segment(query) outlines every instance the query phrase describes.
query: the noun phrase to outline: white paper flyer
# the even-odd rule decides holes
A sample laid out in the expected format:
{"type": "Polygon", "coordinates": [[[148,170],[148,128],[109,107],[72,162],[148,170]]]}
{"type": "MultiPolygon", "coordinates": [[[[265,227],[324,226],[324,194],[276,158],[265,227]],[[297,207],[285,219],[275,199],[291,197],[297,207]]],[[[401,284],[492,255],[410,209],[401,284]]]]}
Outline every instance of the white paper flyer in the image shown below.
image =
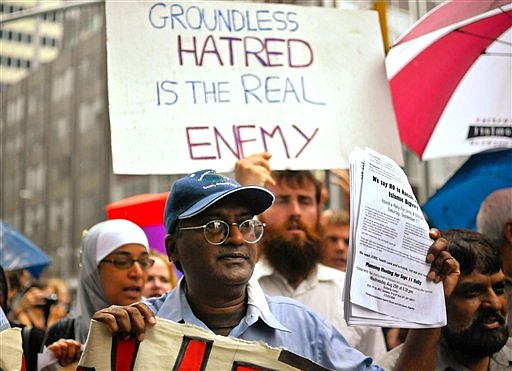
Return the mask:
{"type": "Polygon", "coordinates": [[[443,287],[426,279],[430,266],[426,261],[427,250],[433,242],[429,237],[429,228],[404,172],[393,160],[372,150],[357,148],[351,155],[350,165],[351,185],[351,231],[349,260],[345,285],[345,319],[349,325],[373,325],[389,327],[406,327],[410,328],[439,327],[446,324],[446,316],[443,287]]]}

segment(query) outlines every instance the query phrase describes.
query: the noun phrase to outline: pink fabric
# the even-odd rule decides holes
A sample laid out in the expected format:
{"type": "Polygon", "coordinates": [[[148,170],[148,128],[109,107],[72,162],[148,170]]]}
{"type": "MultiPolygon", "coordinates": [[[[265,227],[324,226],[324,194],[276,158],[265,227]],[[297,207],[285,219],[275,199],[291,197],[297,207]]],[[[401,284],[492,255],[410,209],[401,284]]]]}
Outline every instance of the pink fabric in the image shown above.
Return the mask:
{"type": "Polygon", "coordinates": [[[156,225],[151,225],[143,226],[142,228],[146,235],[149,243],[149,247],[162,253],[166,256],[165,241],[166,232],[163,224],[156,225]]]}
{"type": "Polygon", "coordinates": [[[401,37],[399,43],[402,43],[436,30],[471,18],[502,6],[508,5],[511,0],[479,1],[455,0],[448,0],[430,11],[407,33],[401,37]]]}

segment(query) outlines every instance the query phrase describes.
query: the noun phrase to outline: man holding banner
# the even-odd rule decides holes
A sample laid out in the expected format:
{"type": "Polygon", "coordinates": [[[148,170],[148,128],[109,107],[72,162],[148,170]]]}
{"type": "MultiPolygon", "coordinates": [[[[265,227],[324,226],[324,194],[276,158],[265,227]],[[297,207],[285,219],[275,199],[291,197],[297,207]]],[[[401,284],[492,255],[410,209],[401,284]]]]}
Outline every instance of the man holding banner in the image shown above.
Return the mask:
{"type": "MultiPolygon", "coordinates": [[[[221,176],[212,170],[202,170],[180,179],[174,184],[166,204],[164,218],[167,233],[166,246],[169,258],[184,272],[184,277],[177,287],[160,298],[151,299],[129,306],[113,306],[97,312],[93,318],[106,324],[113,333],[118,333],[126,338],[134,335],[139,340],[144,340],[145,326],[153,326],[156,322],[155,315],[177,322],[195,325],[214,333],[247,340],[262,341],[272,346],[286,349],[330,369],[381,370],[379,366],[372,364],[372,359],[349,346],[344,337],[327,321],[300,303],[289,298],[265,296],[257,282],[251,279],[257,257],[257,243],[263,235],[265,225],[253,218],[271,206],[275,198],[270,191],[258,186],[241,186],[235,180],[221,176]]],[[[458,264],[446,250],[446,241],[434,234],[436,240],[428,251],[427,260],[433,264],[428,277],[438,282],[444,279],[445,292],[449,295],[458,278],[458,264]]],[[[426,352],[406,352],[400,361],[411,362],[421,361],[426,352]]],[[[422,342],[428,351],[430,342],[422,342]]],[[[423,330],[428,341],[429,330],[423,330]]]]}

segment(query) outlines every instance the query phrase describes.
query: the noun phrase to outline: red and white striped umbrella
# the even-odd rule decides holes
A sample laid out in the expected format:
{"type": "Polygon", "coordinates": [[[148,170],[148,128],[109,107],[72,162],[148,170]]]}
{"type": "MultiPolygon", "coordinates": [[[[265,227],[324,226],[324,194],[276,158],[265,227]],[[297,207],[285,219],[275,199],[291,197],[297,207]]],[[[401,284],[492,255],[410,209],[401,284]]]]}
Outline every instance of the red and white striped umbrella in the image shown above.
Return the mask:
{"type": "Polygon", "coordinates": [[[423,160],[449,156],[469,155],[491,148],[512,148],[512,3],[508,0],[485,1],[448,0],[429,12],[397,41],[386,56],[386,66],[401,140],[423,160]]]}

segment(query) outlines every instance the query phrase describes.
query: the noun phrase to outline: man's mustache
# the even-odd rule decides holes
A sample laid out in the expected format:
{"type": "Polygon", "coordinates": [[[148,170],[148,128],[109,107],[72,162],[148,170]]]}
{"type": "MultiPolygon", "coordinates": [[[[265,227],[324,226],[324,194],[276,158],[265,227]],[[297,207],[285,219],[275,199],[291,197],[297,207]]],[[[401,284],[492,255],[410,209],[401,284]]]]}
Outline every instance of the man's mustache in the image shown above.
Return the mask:
{"type": "Polygon", "coordinates": [[[500,312],[493,309],[485,309],[478,313],[473,323],[478,324],[484,324],[489,317],[496,318],[500,325],[505,325],[506,321],[506,317],[500,312]]]}

